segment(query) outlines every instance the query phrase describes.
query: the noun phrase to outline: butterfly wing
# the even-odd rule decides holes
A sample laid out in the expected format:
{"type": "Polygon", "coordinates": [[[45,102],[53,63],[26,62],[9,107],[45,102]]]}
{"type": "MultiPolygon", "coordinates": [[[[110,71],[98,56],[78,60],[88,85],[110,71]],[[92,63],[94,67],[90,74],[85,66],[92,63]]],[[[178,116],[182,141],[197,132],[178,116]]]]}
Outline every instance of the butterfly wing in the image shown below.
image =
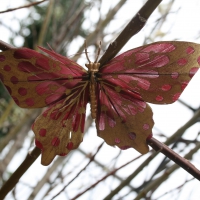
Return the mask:
{"type": "Polygon", "coordinates": [[[0,78],[8,90],[14,100],[20,107],[27,108],[35,108],[47,106],[51,106],[46,111],[37,118],[32,128],[36,137],[35,143],[42,151],[42,165],[48,165],[56,155],[66,155],[71,150],[77,148],[82,141],[85,119],[85,111],[88,100],[89,92],[88,85],[87,72],[80,66],[71,60],[56,53],[42,48],[42,50],[51,56],[51,58],[30,49],[24,48],[13,49],[0,53],[0,78]]]}
{"type": "Polygon", "coordinates": [[[99,91],[98,100],[98,109],[96,123],[97,130],[98,136],[104,139],[109,145],[113,146],[115,145],[124,150],[125,149],[132,147],[138,151],[143,154],[148,152],[148,146],[146,143],[146,139],[152,132],[152,128],[154,123],[152,117],[152,112],[150,106],[145,102],[144,102],[139,94],[131,91],[125,90],[117,90],[119,89],[109,84],[105,81],[101,81],[98,85],[98,93],[99,91]]]}
{"type": "Polygon", "coordinates": [[[20,48],[18,49],[13,49],[5,51],[0,53],[0,79],[4,84],[12,97],[17,104],[21,107],[26,108],[33,108],[44,107],[56,102],[64,98],[74,90],[78,87],[80,87],[81,82],[83,81],[83,77],[87,75],[87,72],[80,66],[66,57],[63,57],[56,53],[48,50],[42,49],[51,56],[51,58],[37,52],[33,50],[25,48],[20,48]]]}
{"type": "Polygon", "coordinates": [[[200,63],[200,45],[195,43],[185,42],[171,41],[173,42],[158,42],[148,45],[136,48],[128,51],[118,56],[112,60],[106,65],[101,68],[100,73],[102,73],[101,78],[107,82],[113,85],[137,92],[141,95],[143,100],[151,103],[160,104],[167,104],[175,102],[179,97],[191,79],[198,70],[200,63]]]}
{"type": "Polygon", "coordinates": [[[51,106],[42,114],[37,118],[32,128],[35,134],[35,138],[36,138],[35,142],[36,146],[42,150],[42,154],[41,163],[44,165],[49,165],[56,155],[60,155],[62,156],[67,155],[70,150],[76,149],[83,140],[83,136],[85,120],[86,104],[88,103],[89,89],[87,82],[84,86],[77,89],[74,93],[70,95],[65,99],[61,100],[55,104],[51,106]]]}
{"type": "Polygon", "coordinates": [[[128,51],[111,60],[108,64],[100,68],[98,75],[99,86],[98,107],[98,116],[96,122],[99,137],[102,137],[109,145],[116,145],[121,148],[132,147],[142,153],[146,153],[148,150],[146,143],[146,139],[152,132],[153,123],[152,116],[152,111],[145,101],[158,104],[163,104],[172,103],[177,100],[182,92],[198,69],[200,61],[200,45],[198,44],[185,42],[158,42],[152,44],[136,48],[128,51]]]}

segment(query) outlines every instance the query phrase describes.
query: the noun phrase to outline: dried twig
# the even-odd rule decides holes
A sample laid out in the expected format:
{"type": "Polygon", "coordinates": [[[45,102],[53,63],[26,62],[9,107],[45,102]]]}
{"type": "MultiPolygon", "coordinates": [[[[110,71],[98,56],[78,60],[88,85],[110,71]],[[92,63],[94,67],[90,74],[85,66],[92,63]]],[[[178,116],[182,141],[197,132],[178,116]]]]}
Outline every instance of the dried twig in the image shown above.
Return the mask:
{"type": "Polygon", "coordinates": [[[103,143],[101,143],[97,149],[97,150],[93,156],[92,155],[89,161],[85,166],[84,168],[79,171],[77,175],[64,186],[57,194],[53,196],[51,200],[52,200],[65,190],[67,186],[71,184],[81,173],[85,170],[94,159],[97,154],[103,145],[103,143]]]}
{"type": "Polygon", "coordinates": [[[32,152],[30,152],[28,153],[26,158],[25,159],[15,172],[12,175],[5,183],[0,190],[0,199],[4,199],[4,198],[13,188],[17,183],[21,177],[33,163],[37,158],[40,155],[41,151],[39,148],[35,147],[32,152]]]}
{"type": "Polygon", "coordinates": [[[140,31],[144,26],[147,20],[150,16],[152,13],[162,1],[163,0],[148,0],[146,3],[137,13],[130,21],[128,24],[116,39],[115,41],[110,44],[105,53],[100,59],[98,62],[102,65],[99,66],[101,67],[104,65],[116,55],[120,50],[127,42],[130,38],[140,31]]]}
{"type": "Polygon", "coordinates": [[[6,43],[1,40],[0,41],[0,50],[5,51],[10,49],[14,49],[15,47],[6,43]]]}
{"type": "Polygon", "coordinates": [[[15,8],[8,9],[4,11],[0,11],[0,15],[1,14],[13,11],[18,10],[24,8],[26,8],[37,5],[46,1],[48,0],[43,0],[38,2],[33,2],[33,3],[22,6],[15,8]]]}
{"type": "Polygon", "coordinates": [[[122,182],[113,190],[103,199],[105,200],[109,200],[113,198],[111,197],[114,197],[118,192],[119,194],[119,191],[129,184],[133,179],[135,177],[141,172],[144,167],[146,167],[157,154],[158,153],[154,153],[147,158],[146,159],[135,171],[131,174],[122,182]]]}
{"type": "Polygon", "coordinates": [[[148,145],[149,145],[156,151],[158,151],[162,153],[172,160],[177,164],[184,169],[193,176],[197,179],[200,180],[200,171],[193,165],[187,160],[176,153],[174,151],[164,144],[160,142],[154,138],[152,137],[147,140],[148,145]]]}
{"type": "MultiPolygon", "coordinates": [[[[142,199],[142,197],[146,196],[147,193],[154,188],[157,187],[163,183],[163,181],[167,179],[172,172],[173,172],[179,168],[180,167],[176,164],[173,165],[167,169],[166,170],[161,176],[156,179],[152,180],[151,183],[144,188],[142,190],[137,196],[134,200],[138,200],[142,199]]],[[[183,157],[186,159],[191,159],[191,158],[194,154],[195,153],[199,150],[200,146],[200,142],[198,143],[197,143],[195,147],[188,153],[183,157]]]]}
{"type": "MultiPolygon", "coordinates": [[[[50,0],[48,5],[47,12],[42,25],[41,28],[40,34],[39,35],[38,44],[37,44],[38,46],[42,45],[47,31],[48,31],[48,27],[50,20],[53,10],[54,6],[54,0],[50,0]]],[[[35,48],[36,50],[36,47],[35,48]]]]}
{"type": "Polygon", "coordinates": [[[110,176],[112,176],[118,171],[123,168],[137,159],[143,155],[138,156],[137,158],[135,158],[119,167],[110,172],[103,177],[99,180],[87,188],[83,191],[81,192],[71,199],[71,200],[75,200],[76,199],[82,195],[89,190],[93,188],[101,182],[110,176]]]}
{"type": "MultiPolygon", "coordinates": [[[[121,2],[120,0],[113,9],[109,11],[107,15],[104,20],[100,20],[95,28],[95,30],[87,36],[87,45],[93,44],[96,38],[100,31],[104,29],[110,22],[118,11],[123,5],[126,1],[127,0],[121,0],[121,2]]],[[[78,50],[76,54],[83,51],[85,48],[85,44],[83,43],[81,47],[78,50]]],[[[107,54],[109,54],[109,52],[104,52],[107,54]]]]}

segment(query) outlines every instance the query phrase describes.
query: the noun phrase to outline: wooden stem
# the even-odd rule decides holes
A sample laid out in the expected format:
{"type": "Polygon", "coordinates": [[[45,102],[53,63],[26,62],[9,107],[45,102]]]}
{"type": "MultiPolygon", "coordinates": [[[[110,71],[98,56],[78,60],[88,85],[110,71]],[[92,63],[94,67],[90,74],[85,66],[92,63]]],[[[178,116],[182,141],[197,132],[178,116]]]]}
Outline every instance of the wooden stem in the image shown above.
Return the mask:
{"type": "Polygon", "coordinates": [[[148,139],[147,140],[148,145],[152,147],[155,151],[158,151],[162,153],[170,159],[174,161],[177,164],[184,169],[193,176],[200,181],[200,171],[192,164],[186,159],[182,157],[176,153],[174,151],[164,144],[155,139],[155,138],[152,137],[148,139]]]}
{"type": "Polygon", "coordinates": [[[1,39],[0,42],[0,50],[4,51],[15,48],[15,47],[2,41],[1,39]]]}
{"type": "Polygon", "coordinates": [[[13,189],[19,180],[22,176],[33,163],[38,157],[40,155],[41,151],[39,148],[35,147],[32,152],[29,152],[26,157],[24,161],[22,163],[18,168],[10,177],[5,183],[0,190],[0,199],[2,199],[3,200],[8,193],[13,189]]]}
{"type": "Polygon", "coordinates": [[[120,34],[116,39],[115,41],[110,44],[105,53],[100,59],[98,62],[102,65],[99,66],[101,67],[107,63],[109,61],[116,56],[116,55],[120,50],[127,42],[128,40],[142,29],[146,23],[147,19],[149,18],[152,13],[162,1],[163,0],[148,0],[146,3],[137,13],[130,21],[120,34]]]}

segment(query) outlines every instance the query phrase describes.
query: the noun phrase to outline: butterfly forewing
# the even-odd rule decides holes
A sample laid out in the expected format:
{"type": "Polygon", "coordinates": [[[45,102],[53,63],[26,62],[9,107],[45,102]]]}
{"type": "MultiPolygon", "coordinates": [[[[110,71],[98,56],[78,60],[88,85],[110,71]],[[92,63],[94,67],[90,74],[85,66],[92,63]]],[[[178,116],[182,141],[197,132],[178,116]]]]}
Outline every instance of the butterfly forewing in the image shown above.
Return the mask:
{"type": "MultiPolygon", "coordinates": [[[[71,93],[77,88],[81,86],[84,81],[84,77],[88,73],[84,69],[77,64],[66,58],[65,59],[65,63],[48,57],[37,52],[33,50],[25,48],[19,49],[14,49],[3,52],[0,53],[0,77],[10,94],[14,100],[20,107],[27,108],[33,108],[44,107],[56,102],[57,101],[66,97],[71,93]]],[[[52,52],[52,54],[59,55],[53,52],[52,52]]]]}
{"type": "Polygon", "coordinates": [[[158,42],[130,50],[118,56],[112,60],[106,65],[101,68],[99,73],[102,80],[116,86],[137,92],[140,94],[143,100],[151,103],[160,104],[166,104],[175,102],[179,97],[193,76],[199,68],[200,60],[200,45],[195,43],[174,41],[172,42],[158,42]]]}

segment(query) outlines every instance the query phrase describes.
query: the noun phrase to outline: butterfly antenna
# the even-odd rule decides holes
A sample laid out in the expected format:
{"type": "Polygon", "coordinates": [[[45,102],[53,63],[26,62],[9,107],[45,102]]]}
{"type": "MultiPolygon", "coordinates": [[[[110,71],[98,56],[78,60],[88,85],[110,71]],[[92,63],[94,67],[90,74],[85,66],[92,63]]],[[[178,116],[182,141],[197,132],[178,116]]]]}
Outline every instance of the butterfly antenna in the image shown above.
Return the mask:
{"type": "Polygon", "coordinates": [[[98,47],[97,57],[96,55],[96,60],[93,62],[96,63],[99,57],[101,49],[101,40],[98,47]]]}
{"type": "Polygon", "coordinates": [[[47,43],[47,44],[51,51],[55,52],[52,47],[51,47],[49,43],[47,43]]]}
{"type": "Polygon", "coordinates": [[[85,41],[85,54],[87,59],[89,63],[91,63],[90,59],[89,59],[87,51],[87,47],[86,40],[85,41]]]}

